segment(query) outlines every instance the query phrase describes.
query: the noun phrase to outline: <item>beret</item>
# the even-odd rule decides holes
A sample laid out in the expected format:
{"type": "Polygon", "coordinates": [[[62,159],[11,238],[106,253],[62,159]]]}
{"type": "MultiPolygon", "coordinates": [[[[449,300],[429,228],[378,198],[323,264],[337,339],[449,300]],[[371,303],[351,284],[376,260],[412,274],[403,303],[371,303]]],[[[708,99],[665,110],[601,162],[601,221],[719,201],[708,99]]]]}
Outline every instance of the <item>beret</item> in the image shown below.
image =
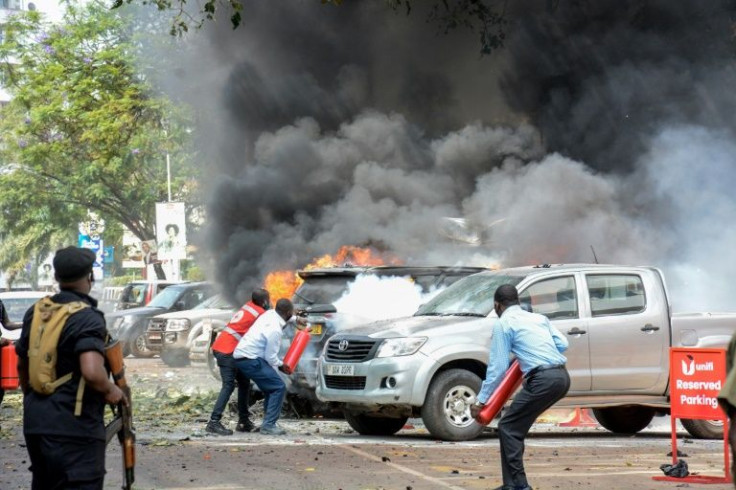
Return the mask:
{"type": "Polygon", "coordinates": [[[56,278],[60,281],[74,281],[83,277],[91,272],[97,255],[89,249],[70,246],[63,249],[58,250],[54,256],[53,263],[56,278]]]}

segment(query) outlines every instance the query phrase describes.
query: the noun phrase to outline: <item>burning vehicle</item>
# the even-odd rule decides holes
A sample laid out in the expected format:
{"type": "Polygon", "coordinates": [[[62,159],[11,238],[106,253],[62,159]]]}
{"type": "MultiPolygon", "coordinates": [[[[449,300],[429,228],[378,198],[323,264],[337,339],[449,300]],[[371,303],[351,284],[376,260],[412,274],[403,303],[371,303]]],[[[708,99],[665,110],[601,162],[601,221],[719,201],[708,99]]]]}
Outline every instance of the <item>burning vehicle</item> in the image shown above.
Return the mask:
{"type": "MultiPolygon", "coordinates": [[[[359,266],[325,267],[297,271],[296,275],[300,284],[292,294],[292,300],[297,310],[306,317],[311,327],[311,339],[294,373],[289,377],[287,385],[290,395],[299,399],[294,403],[308,413],[321,405],[315,396],[318,357],[330,337],[338,332],[373,321],[410,315],[425,301],[459,279],[489,269],[480,267],[429,266],[425,267],[384,265],[380,266],[359,266]]],[[[219,371],[211,352],[212,343],[226,322],[212,321],[192,343],[190,359],[196,362],[206,361],[213,376],[219,379],[219,371]]],[[[280,356],[286,352],[295,333],[294,327],[286,326],[280,356]]],[[[282,274],[282,279],[291,280],[290,275],[282,274]]]]}

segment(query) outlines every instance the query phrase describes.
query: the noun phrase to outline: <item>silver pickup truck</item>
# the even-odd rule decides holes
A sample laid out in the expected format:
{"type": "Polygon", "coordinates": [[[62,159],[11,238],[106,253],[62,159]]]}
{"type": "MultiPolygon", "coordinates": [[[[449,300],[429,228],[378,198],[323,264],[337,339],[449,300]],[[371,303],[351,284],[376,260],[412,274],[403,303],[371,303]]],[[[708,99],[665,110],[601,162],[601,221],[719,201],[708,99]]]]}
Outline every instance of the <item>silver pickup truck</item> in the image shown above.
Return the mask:
{"type": "MultiPolygon", "coordinates": [[[[484,429],[471,418],[469,411],[485,374],[494,320],[493,293],[500,284],[511,283],[519,288],[521,306],[546,316],[568,338],[567,365],[572,380],[569,394],[555,406],[591,407],[600,425],[616,433],[635,433],[646,427],[654,416],[669,413],[669,347],[725,348],[736,327],[736,314],[672,314],[663,275],[657,268],[585,264],[513,268],[476,274],[460,280],[421,307],[412,317],[369,324],[332,336],[320,356],[317,396],[321,401],[342,403],[347,421],[360,434],[387,435],[400,431],[408,417],[421,417],[431,435],[444,440],[467,440],[475,437],[484,429]]],[[[694,437],[721,437],[723,428],[717,421],[683,420],[683,425],[694,437]]]]}

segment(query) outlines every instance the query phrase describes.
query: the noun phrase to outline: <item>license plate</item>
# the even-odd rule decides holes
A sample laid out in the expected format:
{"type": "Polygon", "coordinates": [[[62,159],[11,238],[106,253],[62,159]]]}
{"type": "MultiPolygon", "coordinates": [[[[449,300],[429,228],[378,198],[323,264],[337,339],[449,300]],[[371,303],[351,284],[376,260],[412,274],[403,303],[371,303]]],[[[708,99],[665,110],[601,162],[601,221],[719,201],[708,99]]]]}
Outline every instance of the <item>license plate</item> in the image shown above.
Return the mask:
{"type": "Polygon", "coordinates": [[[312,324],[311,327],[310,334],[313,335],[321,335],[323,330],[322,329],[322,324],[312,324]]]}
{"type": "Polygon", "coordinates": [[[326,364],[326,374],[334,376],[354,376],[354,365],[348,364],[326,364]]]}
{"type": "Polygon", "coordinates": [[[148,336],[149,339],[154,340],[159,340],[162,338],[162,334],[160,333],[149,333],[148,336]]]}

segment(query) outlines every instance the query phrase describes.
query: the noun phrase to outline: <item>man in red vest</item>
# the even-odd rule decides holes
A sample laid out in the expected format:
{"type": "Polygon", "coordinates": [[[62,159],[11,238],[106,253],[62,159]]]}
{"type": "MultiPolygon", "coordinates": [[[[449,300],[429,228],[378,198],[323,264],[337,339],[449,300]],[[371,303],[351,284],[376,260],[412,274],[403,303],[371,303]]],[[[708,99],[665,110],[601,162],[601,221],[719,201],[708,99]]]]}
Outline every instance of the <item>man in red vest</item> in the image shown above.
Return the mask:
{"type": "Polygon", "coordinates": [[[249,432],[254,429],[254,425],[249,418],[250,379],[244,376],[234,365],[233,352],[239,341],[245,334],[260,315],[270,308],[270,294],[264,289],[257,289],[253,291],[251,301],[247,302],[232,318],[225,328],[221,331],[212,346],[213,353],[216,359],[220,372],[222,383],[221,389],[205,431],[220,435],[232,435],[233,431],[222,425],[221,419],[227,403],[235,388],[236,381],[238,386],[238,408],[239,420],[235,430],[242,432],[249,432]]]}

